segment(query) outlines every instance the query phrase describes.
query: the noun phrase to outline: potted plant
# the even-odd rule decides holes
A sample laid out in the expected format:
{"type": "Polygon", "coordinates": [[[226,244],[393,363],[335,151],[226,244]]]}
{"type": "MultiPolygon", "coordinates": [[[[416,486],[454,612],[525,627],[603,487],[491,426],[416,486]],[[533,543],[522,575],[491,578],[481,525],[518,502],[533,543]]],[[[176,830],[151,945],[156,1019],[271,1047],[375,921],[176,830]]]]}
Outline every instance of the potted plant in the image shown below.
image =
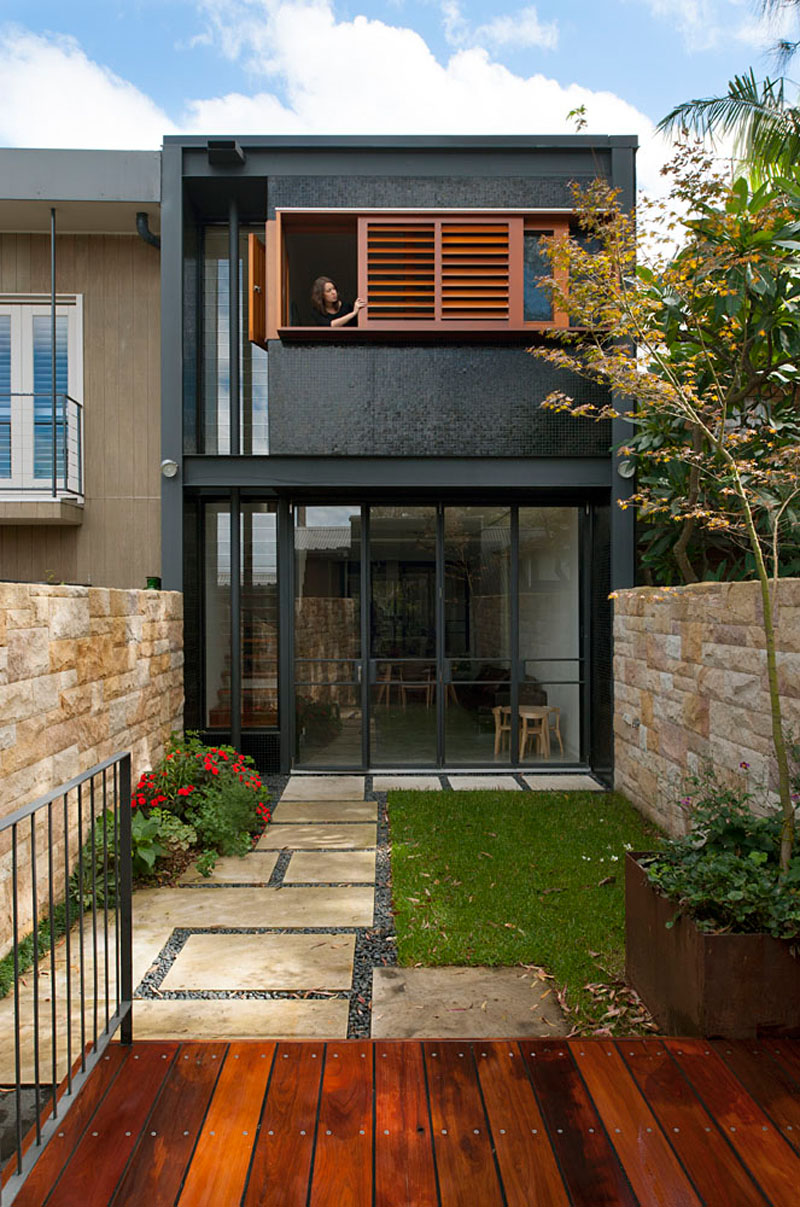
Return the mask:
{"type": "Polygon", "coordinates": [[[782,816],[772,810],[762,816],[754,812],[751,794],[737,787],[724,787],[709,773],[690,782],[690,792],[681,802],[691,817],[688,834],[667,840],[658,853],[629,853],[626,862],[626,975],[665,1033],[750,1038],[760,1035],[800,1035],[800,854],[793,855],[787,872],[780,868],[782,816]]]}

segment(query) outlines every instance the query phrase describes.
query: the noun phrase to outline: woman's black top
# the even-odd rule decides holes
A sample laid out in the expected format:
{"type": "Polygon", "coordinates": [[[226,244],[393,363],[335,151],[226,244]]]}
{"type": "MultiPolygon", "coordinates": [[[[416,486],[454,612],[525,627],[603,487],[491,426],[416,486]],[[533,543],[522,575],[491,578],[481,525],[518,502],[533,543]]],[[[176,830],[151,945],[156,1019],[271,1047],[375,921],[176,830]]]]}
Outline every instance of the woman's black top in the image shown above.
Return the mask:
{"type": "MultiPolygon", "coordinates": [[[[338,319],[341,315],[349,313],[353,308],[352,303],[341,302],[338,311],[331,313],[325,312],[321,312],[312,307],[313,320],[315,325],[330,327],[333,320],[338,319]]],[[[347,326],[352,324],[355,320],[355,315],[346,323],[340,325],[347,326]]]]}

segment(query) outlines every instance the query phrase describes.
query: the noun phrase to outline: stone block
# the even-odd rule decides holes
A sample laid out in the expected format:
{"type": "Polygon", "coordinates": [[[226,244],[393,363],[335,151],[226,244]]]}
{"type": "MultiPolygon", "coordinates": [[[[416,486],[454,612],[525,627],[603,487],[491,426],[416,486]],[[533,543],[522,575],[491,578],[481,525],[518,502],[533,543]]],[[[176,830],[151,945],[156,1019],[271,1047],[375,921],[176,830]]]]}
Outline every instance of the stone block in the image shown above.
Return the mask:
{"type": "Polygon", "coordinates": [[[89,631],[90,615],[89,600],[87,594],[76,597],[52,597],[48,599],[48,614],[50,635],[52,640],[74,639],[88,635],[89,631]]]}
{"type": "Polygon", "coordinates": [[[39,713],[47,713],[58,708],[60,703],[60,677],[58,673],[40,676],[32,680],[34,709],[39,713]]]}
{"type": "Polygon", "coordinates": [[[110,615],[110,592],[108,588],[89,588],[89,595],[90,617],[101,617],[110,615]]]}
{"type": "Polygon", "coordinates": [[[708,737],[710,719],[709,702],[706,697],[695,694],[684,696],[682,703],[682,721],[686,728],[696,734],[700,734],[704,737],[708,737]]]}
{"type": "Polygon", "coordinates": [[[140,611],[139,591],[131,589],[115,589],[111,588],[109,593],[110,601],[110,613],[114,616],[127,616],[136,614],[140,611]]]}
{"type": "Polygon", "coordinates": [[[704,626],[699,622],[686,623],[682,626],[680,646],[680,656],[682,661],[689,663],[700,663],[702,656],[703,632],[704,626]]]}
{"type": "Polygon", "coordinates": [[[60,672],[75,668],[77,664],[77,641],[72,639],[50,641],[49,654],[49,669],[53,672],[60,672]]]}
{"type": "Polygon", "coordinates": [[[29,679],[0,685],[0,715],[4,722],[12,722],[26,719],[34,715],[33,681],[29,679]]]}
{"type": "Polygon", "coordinates": [[[50,672],[49,645],[49,634],[46,627],[12,629],[7,636],[8,658],[8,682],[10,683],[35,677],[50,672]]]}

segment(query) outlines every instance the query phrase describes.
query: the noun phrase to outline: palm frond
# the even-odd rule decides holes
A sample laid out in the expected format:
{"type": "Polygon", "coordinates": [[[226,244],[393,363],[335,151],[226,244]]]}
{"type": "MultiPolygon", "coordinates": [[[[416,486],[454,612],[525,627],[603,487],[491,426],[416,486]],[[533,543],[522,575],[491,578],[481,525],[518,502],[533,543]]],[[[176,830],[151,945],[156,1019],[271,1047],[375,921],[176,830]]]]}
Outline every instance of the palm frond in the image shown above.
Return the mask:
{"type": "Polygon", "coordinates": [[[736,137],[737,151],[748,161],[768,170],[778,170],[795,164],[800,156],[800,110],[785,103],[785,78],[767,79],[759,83],[751,69],[746,75],[733,77],[726,95],[692,100],[676,106],[657,126],[660,131],[671,134],[681,129],[702,137],[717,137],[732,134],[736,137]]]}

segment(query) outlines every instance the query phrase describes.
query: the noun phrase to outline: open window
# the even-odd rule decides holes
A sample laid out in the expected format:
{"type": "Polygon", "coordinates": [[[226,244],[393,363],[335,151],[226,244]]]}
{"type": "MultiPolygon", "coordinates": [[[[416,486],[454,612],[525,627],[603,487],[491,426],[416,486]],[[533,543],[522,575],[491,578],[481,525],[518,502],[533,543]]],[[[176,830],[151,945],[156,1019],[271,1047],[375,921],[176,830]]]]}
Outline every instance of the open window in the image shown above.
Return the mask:
{"type": "Polygon", "coordinates": [[[251,265],[252,314],[263,314],[263,338],[309,338],[312,332],[324,338],[326,329],[315,324],[310,291],[317,276],[331,277],[348,309],[358,295],[368,301],[357,322],[336,330],[335,337],[353,331],[396,334],[434,331],[438,334],[471,332],[498,333],[569,326],[568,314],[555,309],[543,281],[552,271],[542,248],[545,237],[564,237],[569,230],[569,215],[471,212],[317,212],[284,210],[266,225],[266,246],[251,240],[251,254],[266,265],[261,285],[258,265],[251,265]]]}

